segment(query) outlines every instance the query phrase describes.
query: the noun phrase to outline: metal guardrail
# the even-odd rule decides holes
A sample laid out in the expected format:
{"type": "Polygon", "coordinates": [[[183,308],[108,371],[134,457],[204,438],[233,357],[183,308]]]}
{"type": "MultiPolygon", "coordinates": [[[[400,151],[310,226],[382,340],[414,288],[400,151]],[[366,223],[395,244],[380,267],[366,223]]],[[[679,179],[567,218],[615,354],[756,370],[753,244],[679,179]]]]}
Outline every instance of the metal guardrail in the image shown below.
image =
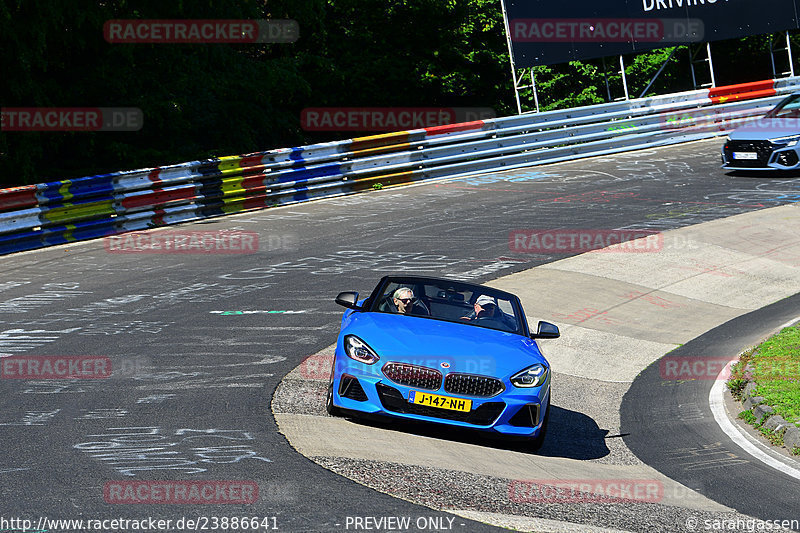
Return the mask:
{"type": "Polygon", "coordinates": [[[387,187],[432,178],[453,177],[499,169],[503,170],[713,137],[724,133],[750,117],[763,114],[786,94],[800,89],[800,77],[771,80],[577,108],[427,128],[277,150],[39,184],[0,190],[0,255],[15,252],[297,202],[366,190],[378,184],[387,187]]]}

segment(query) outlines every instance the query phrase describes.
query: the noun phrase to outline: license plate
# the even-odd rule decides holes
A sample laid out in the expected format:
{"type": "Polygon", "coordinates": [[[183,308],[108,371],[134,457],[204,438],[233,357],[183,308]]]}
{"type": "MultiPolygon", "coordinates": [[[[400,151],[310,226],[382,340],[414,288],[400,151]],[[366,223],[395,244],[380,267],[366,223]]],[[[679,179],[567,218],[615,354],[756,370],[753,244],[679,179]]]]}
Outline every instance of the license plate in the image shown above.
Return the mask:
{"type": "Polygon", "coordinates": [[[409,394],[409,402],[415,404],[451,410],[463,412],[469,412],[471,409],[471,400],[432,394],[412,390],[409,394]]]}
{"type": "Polygon", "coordinates": [[[757,158],[757,153],[753,152],[733,152],[733,159],[744,160],[756,160],[757,158]]]}

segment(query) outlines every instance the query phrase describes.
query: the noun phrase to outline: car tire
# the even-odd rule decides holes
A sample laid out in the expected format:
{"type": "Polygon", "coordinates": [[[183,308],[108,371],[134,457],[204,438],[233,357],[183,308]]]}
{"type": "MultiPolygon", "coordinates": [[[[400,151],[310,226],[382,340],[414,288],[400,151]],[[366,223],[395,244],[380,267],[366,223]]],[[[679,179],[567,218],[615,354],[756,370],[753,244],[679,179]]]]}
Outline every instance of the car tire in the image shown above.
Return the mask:
{"type": "Polygon", "coordinates": [[[333,404],[333,384],[331,383],[328,387],[326,398],[326,410],[328,414],[332,416],[339,417],[343,415],[341,409],[337,407],[333,404]]]}
{"type": "Polygon", "coordinates": [[[334,405],[333,400],[334,368],[332,364],[331,376],[327,390],[326,399],[326,403],[325,407],[327,412],[330,416],[339,417],[343,416],[342,410],[334,405]]]}
{"type": "Polygon", "coordinates": [[[531,440],[529,448],[533,451],[538,451],[542,446],[544,442],[546,436],[549,419],[550,409],[550,403],[548,400],[548,406],[547,406],[543,421],[542,426],[537,437],[531,440]]]}

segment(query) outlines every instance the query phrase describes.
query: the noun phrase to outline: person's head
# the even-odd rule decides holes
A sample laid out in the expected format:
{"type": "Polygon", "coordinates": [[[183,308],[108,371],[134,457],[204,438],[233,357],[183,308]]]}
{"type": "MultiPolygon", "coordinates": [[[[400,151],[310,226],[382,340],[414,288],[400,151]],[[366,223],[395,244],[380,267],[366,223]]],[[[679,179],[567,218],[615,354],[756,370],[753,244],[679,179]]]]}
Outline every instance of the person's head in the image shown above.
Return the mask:
{"type": "Polygon", "coordinates": [[[477,318],[488,317],[492,317],[496,316],[498,308],[497,302],[495,298],[487,295],[482,295],[477,298],[474,305],[475,315],[477,318]]]}
{"type": "Polygon", "coordinates": [[[400,313],[406,314],[410,312],[413,304],[414,295],[412,290],[406,287],[402,287],[395,290],[393,297],[394,303],[400,313]]]}

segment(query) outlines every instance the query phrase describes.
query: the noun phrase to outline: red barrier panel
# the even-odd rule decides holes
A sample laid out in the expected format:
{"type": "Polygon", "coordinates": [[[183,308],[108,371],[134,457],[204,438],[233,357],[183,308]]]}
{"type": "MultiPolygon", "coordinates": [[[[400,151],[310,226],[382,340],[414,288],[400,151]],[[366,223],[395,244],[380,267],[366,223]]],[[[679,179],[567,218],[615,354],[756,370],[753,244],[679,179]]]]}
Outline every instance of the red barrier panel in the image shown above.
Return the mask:
{"type": "Polygon", "coordinates": [[[0,211],[6,210],[17,209],[28,207],[35,207],[38,201],[36,197],[36,191],[37,189],[35,185],[17,187],[6,189],[0,189],[0,211]]]}
{"type": "Polygon", "coordinates": [[[709,89],[709,96],[713,103],[721,103],[774,96],[776,92],[774,88],[774,80],[762,80],[760,81],[717,87],[709,89]]]}
{"type": "Polygon", "coordinates": [[[179,200],[187,200],[197,197],[196,186],[192,184],[183,187],[168,190],[156,189],[149,193],[126,197],[121,200],[120,205],[127,209],[148,206],[161,206],[179,200]]]}
{"type": "Polygon", "coordinates": [[[484,120],[474,121],[461,123],[436,126],[425,128],[426,134],[431,136],[454,132],[458,132],[472,130],[480,130],[484,124],[484,120]]]}

